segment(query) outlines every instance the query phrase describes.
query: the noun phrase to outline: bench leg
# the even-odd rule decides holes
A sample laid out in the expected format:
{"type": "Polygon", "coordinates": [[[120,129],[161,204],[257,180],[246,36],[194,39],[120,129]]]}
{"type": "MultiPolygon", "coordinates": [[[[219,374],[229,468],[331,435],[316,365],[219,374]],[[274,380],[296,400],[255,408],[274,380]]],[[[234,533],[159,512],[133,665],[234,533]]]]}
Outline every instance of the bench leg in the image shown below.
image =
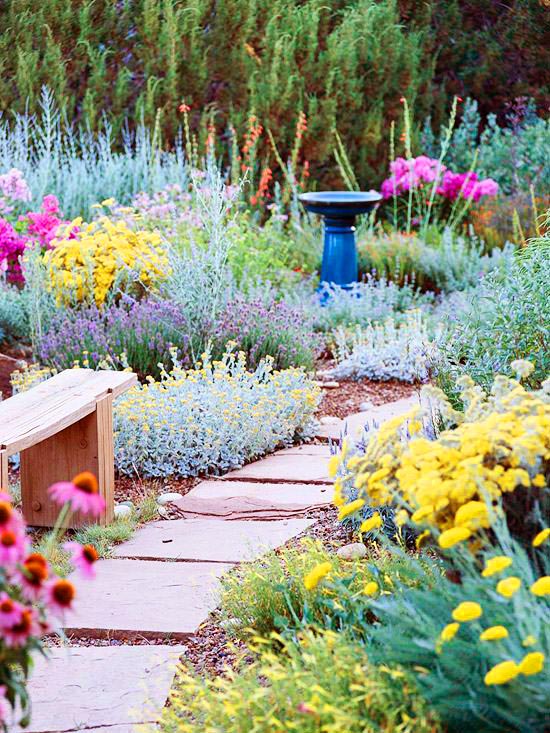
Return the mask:
{"type": "Polygon", "coordinates": [[[73,528],[92,523],[106,524],[112,521],[114,509],[114,463],[113,440],[112,398],[110,394],[98,401],[96,411],[44,441],[21,452],[21,484],[23,515],[30,526],[53,527],[61,508],[51,500],[47,492],[48,487],[55,482],[71,480],[75,475],[83,471],[90,471],[97,477],[100,491],[106,502],[106,509],[100,517],[96,519],[77,512],[70,517],[66,525],[73,528]]]}
{"type": "Polygon", "coordinates": [[[9,493],[8,468],[8,454],[6,450],[0,448],[0,491],[5,491],[3,492],[9,493]]]}

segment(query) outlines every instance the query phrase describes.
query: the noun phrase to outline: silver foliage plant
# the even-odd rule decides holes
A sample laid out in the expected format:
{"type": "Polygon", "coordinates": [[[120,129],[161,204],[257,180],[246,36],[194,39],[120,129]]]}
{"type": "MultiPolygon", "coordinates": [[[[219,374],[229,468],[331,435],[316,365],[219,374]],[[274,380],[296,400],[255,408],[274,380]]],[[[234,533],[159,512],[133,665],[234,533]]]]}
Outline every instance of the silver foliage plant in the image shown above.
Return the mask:
{"type": "Polygon", "coordinates": [[[228,351],[221,361],[212,363],[207,359],[203,365],[186,372],[176,361],[171,372],[164,372],[160,381],[137,386],[118,400],[114,412],[115,440],[115,459],[118,470],[124,474],[154,477],[189,476],[212,473],[217,474],[242,466],[246,462],[294,441],[312,437],[315,426],[314,413],[320,398],[318,390],[302,370],[293,368],[274,372],[270,358],[261,362],[254,372],[246,371],[244,355],[236,355],[228,351]]]}
{"type": "Polygon", "coordinates": [[[433,343],[427,321],[418,310],[407,312],[405,319],[399,324],[392,317],[380,324],[370,324],[365,327],[358,326],[351,332],[341,327],[335,331],[335,356],[337,364],[330,372],[331,376],[338,379],[361,379],[366,378],[383,381],[394,379],[410,383],[423,382],[428,379],[433,343]]]}
{"type": "Polygon", "coordinates": [[[93,204],[108,197],[113,197],[121,203],[129,203],[134,195],[142,191],[152,193],[171,183],[187,184],[189,175],[181,140],[176,140],[171,152],[162,151],[159,131],[139,124],[135,133],[124,132],[122,152],[115,152],[115,141],[111,126],[106,118],[102,132],[95,135],[83,128],[75,128],[66,123],[55,104],[52,93],[43,87],[39,115],[28,113],[8,118],[0,116],[0,172],[16,168],[21,171],[31,190],[33,203],[40,202],[45,194],[56,194],[65,217],[89,216],[93,204]]]}

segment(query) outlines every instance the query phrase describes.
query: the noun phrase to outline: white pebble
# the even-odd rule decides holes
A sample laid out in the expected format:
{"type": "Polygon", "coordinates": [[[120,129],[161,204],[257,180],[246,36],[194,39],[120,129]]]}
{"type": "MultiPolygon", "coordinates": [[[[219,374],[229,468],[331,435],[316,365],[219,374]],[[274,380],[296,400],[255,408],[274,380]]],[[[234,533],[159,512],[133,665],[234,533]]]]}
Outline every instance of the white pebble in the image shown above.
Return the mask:
{"type": "Polygon", "coordinates": [[[173,492],[168,492],[164,493],[157,497],[157,504],[163,506],[169,503],[174,502],[184,497],[181,493],[173,492]]]}

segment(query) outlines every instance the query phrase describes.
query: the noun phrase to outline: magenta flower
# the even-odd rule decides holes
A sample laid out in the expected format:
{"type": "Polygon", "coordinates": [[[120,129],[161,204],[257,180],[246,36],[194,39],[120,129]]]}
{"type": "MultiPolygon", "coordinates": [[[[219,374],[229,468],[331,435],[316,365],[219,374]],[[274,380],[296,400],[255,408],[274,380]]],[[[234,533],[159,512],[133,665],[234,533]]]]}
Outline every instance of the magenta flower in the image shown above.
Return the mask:
{"type": "Polygon", "coordinates": [[[47,194],[49,195],[44,196],[41,207],[43,212],[50,215],[54,215],[60,212],[59,202],[56,196],[52,194],[47,194]]]}
{"type": "Polygon", "coordinates": [[[22,616],[22,612],[24,608],[20,603],[13,599],[4,591],[0,596],[0,629],[11,627],[20,622],[22,616]]]}
{"type": "Polygon", "coordinates": [[[62,505],[68,503],[71,505],[72,511],[78,511],[95,516],[99,516],[105,508],[105,500],[99,493],[98,483],[96,477],[91,473],[86,471],[79,474],[70,482],[64,481],[53,484],[48,490],[54,501],[62,505]]]}
{"type": "Polygon", "coordinates": [[[95,577],[95,564],[98,559],[98,554],[94,546],[89,544],[83,546],[79,543],[72,541],[63,543],[63,548],[67,551],[71,553],[71,561],[75,568],[86,578],[91,579],[95,577]]]}

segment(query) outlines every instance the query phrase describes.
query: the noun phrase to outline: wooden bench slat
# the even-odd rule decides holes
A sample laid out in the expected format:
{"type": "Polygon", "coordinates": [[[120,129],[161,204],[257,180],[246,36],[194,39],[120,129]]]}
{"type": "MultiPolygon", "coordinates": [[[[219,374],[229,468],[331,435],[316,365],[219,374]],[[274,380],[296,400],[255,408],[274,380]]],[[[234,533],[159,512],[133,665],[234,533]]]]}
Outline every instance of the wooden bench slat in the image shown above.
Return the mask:
{"type": "Polygon", "coordinates": [[[28,391],[15,395],[4,402],[0,402],[0,448],[4,447],[10,455],[30,447],[41,441],[46,439],[78,421],[95,410],[97,401],[111,391],[114,399],[138,381],[134,373],[104,370],[96,371],[88,369],[71,369],[63,372],[37,385],[28,391]]]}

